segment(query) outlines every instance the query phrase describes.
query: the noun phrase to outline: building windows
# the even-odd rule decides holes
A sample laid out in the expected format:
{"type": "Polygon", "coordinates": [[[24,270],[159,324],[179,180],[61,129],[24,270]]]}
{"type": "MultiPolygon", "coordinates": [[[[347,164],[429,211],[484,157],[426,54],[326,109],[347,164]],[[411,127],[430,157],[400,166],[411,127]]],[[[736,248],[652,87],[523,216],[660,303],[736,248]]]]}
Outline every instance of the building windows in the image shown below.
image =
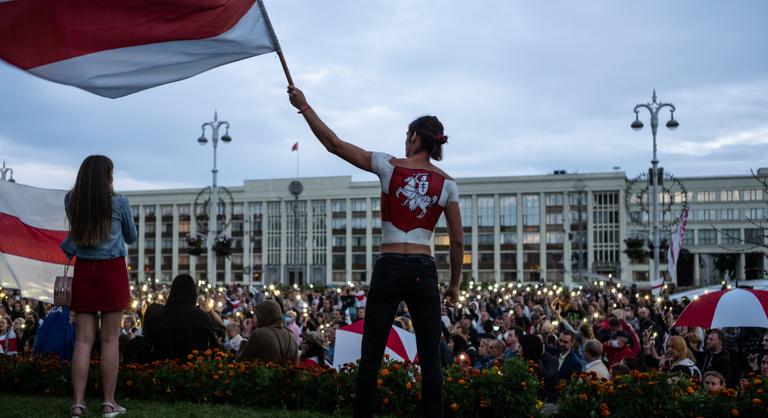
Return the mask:
{"type": "Polygon", "coordinates": [[[540,242],[540,233],[538,232],[524,232],[523,237],[523,244],[528,245],[535,244],[539,244],[540,242]]]}
{"type": "Polygon", "coordinates": [[[691,229],[690,229],[685,232],[682,243],[683,248],[684,247],[690,247],[694,245],[695,230],[691,229]]]}
{"type": "Polygon", "coordinates": [[[722,190],[720,193],[720,200],[726,202],[740,201],[740,194],[738,190],[722,190]]]}
{"type": "Polygon", "coordinates": [[[700,192],[696,192],[696,201],[699,202],[712,202],[716,201],[717,197],[717,192],[715,191],[698,191],[700,192]]]}
{"type": "Polygon", "coordinates": [[[512,227],[516,226],[517,222],[517,201],[516,196],[500,196],[500,225],[503,227],[512,227]]]}
{"type": "Polygon", "coordinates": [[[333,218],[332,221],[332,229],[337,230],[345,230],[346,228],[346,218],[333,218]]]}
{"type": "Polygon", "coordinates": [[[450,243],[449,236],[448,234],[435,234],[435,238],[434,245],[437,246],[448,247],[450,243]]]}
{"type": "Polygon", "coordinates": [[[740,229],[721,229],[721,238],[722,244],[740,244],[741,242],[740,229]]]}
{"type": "Polygon", "coordinates": [[[471,228],[472,224],[472,197],[459,197],[459,204],[461,215],[462,226],[465,228],[471,228]]]}
{"type": "Polygon", "coordinates": [[[763,221],[765,218],[765,208],[751,208],[744,210],[745,214],[745,219],[752,221],[763,221]]]}
{"type": "Polygon", "coordinates": [[[739,220],[739,209],[724,209],[720,210],[720,215],[719,219],[722,221],[735,221],[739,220]]]}
{"type": "Polygon", "coordinates": [[[511,245],[513,246],[517,244],[517,233],[515,232],[502,232],[500,235],[500,244],[503,246],[507,245],[511,245]]]}
{"type": "Polygon", "coordinates": [[[743,230],[745,234],[744,239],[745,243],[763,245],[765,237],[765,230],[762,228],[751,228],[743,230]]]}
{"type": "Polygon", "coordinates": [[[699,209],[695,211],[696,216],[695,217],[695,221],[715,221],[717,218],[717,210],[713,209],[699,209]]]}
{"type": "Polygon", "coordinates": [[[342,199],[334,199],[336,200],[332,200],[332,212],[346,212],[346,200],[342,199]]]}
{"type": "Polygon", "coordinates": [[[490,233],[481,233],[479,234],[478,235],[478,246],[483,247],[491,247],[491,249],[494,245],[494,234],[490,233]]]}
{"type": "Polygon", "coordinates": [[[743,190],[743,200],[748,201],[762,201],[764,198],[764,194],[762,189],[746,189],[748,190],[743,190]]]}
{"type": "Polygon", "coordinates": [[[352,229],[362,229],[362,230],[366,229],[367,223],[367,222],[366,218],[362,217],[353,217],[351,221],[351,225],[352,229]]]}
{"type": "Polygon", "coordinates": [[[494,197],[490,197],[478,197],[477,201],[478,205],[478,226],[483,227],[494,227],[494,197]]]}
{"type": "Polygon", "coordinates": [[[563,214],[561,213],[547,213],[546,216],[546,224],[549,225],[562,225],[563,223],[563,214]]]}
{"type": "Polygon", "coordinates": [[[149,206],[144,206],[144,211],[145,217],[151,217],[155,216],[155,206],[153,205],[147,205],[149,206]]]}
{"type": "Polygon", "coordinates": [[[702,229],[698,231],[698,245],[717,245],[717,231],[713,229],[702,229]]]}
{"type": "Polygon", "coordinates": [[[547,239],[547,243],[550,244],[562,244],[564,240],[564,234],[561,232],[548,232],[546,233],[547,239]]]}
{"type": "Polygon", "coordinates": [[[366,212],[368,207],[366,199],[352,199],[351,202],[351,208],[353,212],[366,212]]]}
{"type": "Polygon", "coordinates": [[[528,226],[537,226],[540,224],[539,217],[540,219],[539,204],[539,195],[523,195],[523,225],[528,226]]]}

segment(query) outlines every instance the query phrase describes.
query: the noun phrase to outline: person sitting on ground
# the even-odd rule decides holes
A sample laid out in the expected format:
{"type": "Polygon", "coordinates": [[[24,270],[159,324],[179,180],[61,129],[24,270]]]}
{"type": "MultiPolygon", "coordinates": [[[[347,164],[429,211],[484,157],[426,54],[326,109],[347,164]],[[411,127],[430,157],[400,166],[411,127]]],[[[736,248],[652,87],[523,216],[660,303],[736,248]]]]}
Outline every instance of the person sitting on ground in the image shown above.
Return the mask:
{"type": "Polygon", "coordinates": [[[300,368],[320,367],[322,368],[329,367],[325,359],[325,349],[322,335],[316,332],[305,332],[301,335],[300,356],[296,365],[300,368]]]}
{"type": "Polygon", "coordinates": [[[667,342],[668,346],[667,352],[659,359],[661,370],[669,371],[672,374],[679,375],[687,378],[701,378],[701,372],[692,360],[693,355],[687,348],[686,340],[680,336],[671,336],[667,342]]]}
{"type": "Polygon", "coordinates": [[[233,321],[226,324],[227,337],[227,341],[223,344],[223,348],[231,352],[237,352],[240,348],[242,342],[247,341],[240,334],[240,323],[233,321]]]}
{"type": "Polygon", "coordinates": [[[194,350],[204,350],[218,347],[213,324],[209,315],[196,305],[197,295],[197,286],[193,278],[187,274],[180,274],[173,280],[169,297],[165,305],[160,308],[148,308],[144,324],[144,332],[149,344],[150,357],[155,360],[172,359],[176,360],[184,359],[194,350]]]}
{"type": "Polygon", "coordinates": [[[268,362],[296,362],[299,354],[292,333],[284,327],[282,314],[279,304],[272,300],[267,300],[255,306],[255,317],[244,322],[245,335],[249,335],[248,341],[237,361],[253,361],[258,360],[268,362]]]}
{"type": "Polygon", "coordinates": [[[584,373],[594,373],[597,378],[609,380],[611,379],[610,372],[602,360],[603,346],[599,341],[593,339],[585,341],[584,345],[584,359],[587,363],[584,369],[584,373]]]}
{"type": "Polygon", "coordinates": [[[720,373],[714,370],[709,370],[704,375],[703,382],[703,386],[709,394],[715,394],[726,388],[726,382],[724,376],[720,373]]]}

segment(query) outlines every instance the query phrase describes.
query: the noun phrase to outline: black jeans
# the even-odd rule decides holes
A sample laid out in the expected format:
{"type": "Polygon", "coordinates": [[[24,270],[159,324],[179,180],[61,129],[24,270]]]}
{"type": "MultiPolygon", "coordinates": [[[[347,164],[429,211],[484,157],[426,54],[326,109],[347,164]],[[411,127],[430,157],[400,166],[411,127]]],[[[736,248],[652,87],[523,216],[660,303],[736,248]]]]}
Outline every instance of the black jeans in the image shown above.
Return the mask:
{"type": "Polygon", "coordinates": [[[436,269],[433,258],[423,255],[383,253],[377,260],[373,272],[367,301],[360,361],[356,383],[356,392],[353,411],[354,417],[370,417],[376,400],[376,383],[387,341],[397,309],[401,301],[405,301],[415,330],[419,362],[422,376],[422,401],[423,415],[430,417],[442,417],[442,372],[440,362],[439,349],[441,333],[441,304],[436,269]]]}

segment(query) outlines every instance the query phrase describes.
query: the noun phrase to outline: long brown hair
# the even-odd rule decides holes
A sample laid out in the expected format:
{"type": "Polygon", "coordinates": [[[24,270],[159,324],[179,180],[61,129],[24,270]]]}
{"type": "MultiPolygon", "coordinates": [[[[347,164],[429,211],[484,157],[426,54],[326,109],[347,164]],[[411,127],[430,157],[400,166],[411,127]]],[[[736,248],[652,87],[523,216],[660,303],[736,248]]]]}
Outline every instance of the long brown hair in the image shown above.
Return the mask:
{"type": "Polygon", "coordinates": [[[79,170],[74,188],[68,193],[68,209],[67,213],[70,224],[70,236],[78,245],[95,246],[108,237],[111,228],[112,206],[112,197],[113,193],[112,184],[113,163],[108,157],[100,155],[91,155],[84,160],[79,170]]]}

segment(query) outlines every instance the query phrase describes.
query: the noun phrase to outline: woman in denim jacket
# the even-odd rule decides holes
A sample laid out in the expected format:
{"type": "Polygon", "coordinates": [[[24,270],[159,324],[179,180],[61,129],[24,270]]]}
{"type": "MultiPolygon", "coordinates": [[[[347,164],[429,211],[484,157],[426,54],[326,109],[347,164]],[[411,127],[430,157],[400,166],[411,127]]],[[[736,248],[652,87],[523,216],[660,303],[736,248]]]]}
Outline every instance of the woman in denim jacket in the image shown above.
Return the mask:
{"type": "Polygon", "coordinates": [[[112,417],[125,413],[125,409],[114,402],[119,365],[119,355],[118,344],[123,310],[130,308],[131,298],[125,259],[127,245],[136,241],[137,233],[127,198],[114,193],[112,184],[113,162],[105,156],[94,155],[86,158],[80,167],[75,186],[65,197],[65,207],[70,225],[69,235],[60,247],[70,257],[76,256],[72,290],[71,310],[76,313],[76,339],[72,362],[73,404],[71,410],[71,416],[82,416],[85,411],[84,397],[90,364],[90,357],[99,321],[96,314],[101,312],[100,325],[101,354],[100,361],[104,401],[102,405],[104,417],[112,417]]]}

